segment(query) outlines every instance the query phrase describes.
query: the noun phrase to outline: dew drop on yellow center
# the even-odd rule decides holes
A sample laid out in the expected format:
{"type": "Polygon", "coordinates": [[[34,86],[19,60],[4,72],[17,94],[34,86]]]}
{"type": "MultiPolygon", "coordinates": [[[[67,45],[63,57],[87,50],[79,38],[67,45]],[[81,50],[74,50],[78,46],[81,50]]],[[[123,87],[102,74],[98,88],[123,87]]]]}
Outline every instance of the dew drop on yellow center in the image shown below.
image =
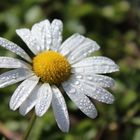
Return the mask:
{"type": "Polygon", "coordinates": [[[41,53],[40,53],[36,56],[33,58],[33,70],[38,77],[40,77],[43,82],[46,82],[52,84],[59,84],[64,81],[68,79],[70,75],[70,71],[71,67],[69,63],[66,58],[59,53],[58,52],[50,51],[46,51],[41,53]]]}

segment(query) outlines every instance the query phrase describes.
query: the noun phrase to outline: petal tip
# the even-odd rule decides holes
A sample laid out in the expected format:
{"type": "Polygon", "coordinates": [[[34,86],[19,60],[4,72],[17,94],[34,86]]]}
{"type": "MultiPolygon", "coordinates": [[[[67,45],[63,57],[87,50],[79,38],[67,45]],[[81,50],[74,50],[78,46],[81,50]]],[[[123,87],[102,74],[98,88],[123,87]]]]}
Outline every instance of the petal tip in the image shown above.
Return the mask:
{"type": "Polygon", "coordinates": [[[62,20],[60,19],[56,19],[58,18],[55,19],[51,22],[56,22],[60,24],[62,24],[62,20]]]}
{"type": "Polygon", "coordinates": [[[58,127],[60,128],[62,132],[67,133],[69,132],[69,125],[68,125],[64,128],[58,127]]]}
{"type": "Polygon", "coordinates": [[[36,115],[39,117],[41,117],[45,114],[40,114],[36,112],[36,115]]]}
{"type": "Polygon", "coordinates": [[[120,71],[120,69],[119,65],[116,64],[116,67],[117,71],[120,71]]]}
{"type": "Polygon", "coordinates": [[[90,118],[95,119],[98,115],[97,111],[93,113],[92,116],[89,116],[90,118]]]}
{"type": "Polygon", "coordinates": [[[114,98],[113,94],[109,102],[107,103],[109,104],[113,104],[115,101],[115,96],[114,98]]]}
{"type": "Polygon", "coordinates": [[[28,113],[25,112],[22,112],[20,109],[19,112],[22,116],[24,116],[28,113]]]}
{"type": "Polygon", "coordinates": [[[10,109],[14,111],[17,109],[13,104],[13,103],[10,102],[9,105],[10,109]]]}
{"type": "Polygon", "coordinates": [[[41,112],[40,113],[36,107],[35,108],[35,113],[38,117],[42,117],[45,113],[41,112]]]}

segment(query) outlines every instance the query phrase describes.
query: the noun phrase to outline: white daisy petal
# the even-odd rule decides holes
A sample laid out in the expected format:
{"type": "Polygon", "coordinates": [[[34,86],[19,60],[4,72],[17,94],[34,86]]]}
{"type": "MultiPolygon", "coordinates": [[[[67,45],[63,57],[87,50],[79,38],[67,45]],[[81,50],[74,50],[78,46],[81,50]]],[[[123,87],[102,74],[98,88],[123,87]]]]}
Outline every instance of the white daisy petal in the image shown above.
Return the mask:
{"type": "Polygon", "coordinates": [[[15,91],[10,100],[10,108],[13,110],[15,110],[25,101],[32,91],[37,84],[39,80],[39,78],[35,76],[33,76],[29,78],[22,82],[15,91]]]}
{"type": "Polygon", "coordinates": [[[100,49],[100,46],[94,41],[88,38],[86,38],[83,43],[79,45],[79,46],[75,48],[76,49],[72,51],[70,55],[68,55],[68,58],[67,58],[71,64],[75,63],[85,58],[91,54],[92,53],[100,49]]]}
{"type": "Polygon", "coordinates": [[[48,50],[50,47],[52,39],[51,38],[51,25],[49,21],[50,20],[45,20],[43,21],[42,21],[38,23],[34,24],[31,30],[32,35],[33,35],[40,44],[41,46],[41,51],[48,50]]]}
{"type": "Polygon", "coordinates": [[[30,58],[26,52],[24,50],[14,43],[6,39],[0,37],[0,46],[4,47],[5,48],[18,55],[23,58],[29,62],[32,62],[31,58],[30,58]]]}
{"type": "Polygon", "coordinates": [[[18,69],[12,70],[4,73],[0,75],[0,88],[6,87],[6,86],[14,84],[23,80],[33,75],[33,72],[27,69],[20,68],[18,69]]]}
{"type": "Polygon", "coordinates": [[[68,132],[69,128],[69,118],[67,110],[66,104],[61,92],[60,93],[59,89],[55,86],[52,87],[53,96],[52,101],[52,105],[56,121],[60,129],[64,132],[68,132]]]}
{"type": "Polygon", "coordinates": [[[50,49],[56,51],[58,50],[61,44],[62,40],[62,36],[63,24],[61,20],[55,19],[54,19],[51,24],[52,34],[52,44],[50,49]]]}
{"type": "Polygon", "coordinates": [[[71,83],[71,85],[78,89],[79,93],[84,94],[92,98],[104,103],[111,104],[114,102],[114,96],[106,90],[98,86],[97,86],[94,84],[91,85],[81,78],[79,78],[74,75],[72,75],[70,79],[69,78],[68,83],[71,83]]]}
{"type": "Polygon", "coordinates": [[[35,109],[36,115],[42,117],[40,116],[44,115],[44,112],[45,114],[50,106],[52,99],[52,91],[50,85],[46,83],[44,83],[40,88],[38,92],[38,94],[37,99],[38,97],[37,102],[35,106],[35,109]]]}
{"type": "Polygon", "coordinates": [[[72,35],[63,42],[59,48],[60,53],[64,47],[65,48],[76,36],[80,36],[78,35],[80,34],[76,33],[72,35]]]}
{"type": "Polygon", "coordinates": [[[60,50],[61,48],[60,53],[65,56],[69,54],[70,53],[75,49],[81,44],[85,41],[85,37],[81,35],[76,33],[76,34],[73,35],[65,41],[63,41],[65,42],[61,45],[60,50]]]}
{"type": "Polygon", "coordinates": [[[16,32],[20,37],[26,44],[33,53],[35,54],[39,53],[41,47],[40,46],[40,45],[34,36],[32,35],[30,30],[25,28],[23,29],[17,29],[16,32]]]}
{"type": "Polygon", "coordinates": [[[86,75],[92,75],[96,73],[97,74],[106,73],[110,73],[115,72],[119,70],[118,66],[114,64],[115,65],[110,66],[106,65],[99,66],[89,67],[82,67],[72,68],[71,71],[73,73],[80,73],[86,75]]]}
{"type": "Polygon", "coordinates": [[[83,113],[87,115],[87,116],[91,118],[95,118],[97,116],[97,112],[95,107],[89,99],[88,97],[83,94],[81,89],[80,88],[76,88],[78,87],[71,84],[73,83],[69,82],[64,82],[62,85],[67,94],[70,98],[83,113]]]}
{"type": "Polygon", "coordinates": [[[72,65],[72,67],[88,67],[96,65],[104,65],[105,64],[110,65],[115,64],[114,61],[113,61],[110,59],[106,57],[98,56],[97,57],[95,56],[93,57],[88,57],[72,65]]]}
{"type": "Polygon", "coordinates": [[[30,111],[31,111],[31,110],[35,105],[37,101],[38,98],[37,97],[38,91],[40,86],[36,85],[36,86],[30,94],[28,98],[22,103],[19,109],[20,114],[24,116],[30,111]]]}
{"type": "Polygon", "coordinates": [[[31,69],[31,66],[28,66],[30,65],[25,62],[21,60],[15,58],[7,57],[0,57],[0,68],[22,68],[31,69]]]}
{"type": "Polygon", "coordinates": [[[90,97],[99,101],[100,102],[107,103],[108,104],[112,104],[114,101],[114,96],[106,90],[100,87],[95,87],[97,86],[93,85],[92,86],[81,82],[81,87],[84,86],[83,91],[85,94],[86,95],[90,97]]]}
{"type": "Polygon", "coordinates": [[[79,62],[74,64],[73,66],[72,64],[72,73],[78,72],[76,73],[81,73],[89,75],[92,73],[99,73],[97,74],[104,73],[109,73],[114,72],[119,70],[118,64],[117,66],[114,62],[115,61],[113,61],[110,59],[106,57],[101,57],[102,56],[98,57],[89,57],[84,59],[79,62]]]}
{"type": "Polygon", "coordinates": [[[115,85],[115,81],[111,78],[107,76],[92,74],[94,75],[83,75],[75,74],[74,76],[78,79],[83,81],[88,84],[93,85],[95,85],[103,87],[113,87],[115,85]]]}

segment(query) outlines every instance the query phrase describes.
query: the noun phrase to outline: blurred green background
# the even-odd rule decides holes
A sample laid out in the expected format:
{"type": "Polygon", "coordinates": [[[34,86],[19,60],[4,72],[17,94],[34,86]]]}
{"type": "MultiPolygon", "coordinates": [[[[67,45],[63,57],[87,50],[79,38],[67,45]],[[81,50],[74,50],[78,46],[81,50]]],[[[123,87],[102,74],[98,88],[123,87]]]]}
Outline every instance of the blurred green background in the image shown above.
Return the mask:
{"type": "MultiPolygon", "coordinates": [[[[62,133],[58,128],[53,115],[52,108],[41,118],[38,118],[31,133],[29,140],[120,140],[118,139],[127,140],[140,140],[140,0],[134,0],[82,0],[1,0],[0,5],[0,36],[8,39],[18,44],[24,48],[26,46],[16,34],[15,29],[23,27],[31,28],[33,24],[46,18],[50,20],[57,18],[62,19],[64,26],[64,30],[63,34],[65,39],[72,34],[76,32],[80,33],[95,40],[101,46],[101,50],[97,53],[111,58],[120,66],[120,72],[110,74],[116,81],[116,86],[110,90],[114,95],[116,99],[113,105],[108,105],[95,102],[99,114],[97,118],[93,120],[89,118],[79,111],[71,101],[66,97],[70,117],[71,125],[69,133],[62,133]]],[[[8,104],[11,96],[17,85],[14,85],[0,90],[0,139],[20,140],[29,122],[32,112],[25,117],[21,116],[18,111],[11,111],[8,104]]],[[[13,53],[0,48],[0,55],[4,55],[16,57],[13,53]]],[[[1,73],[5,71],[1,69],[1,73]]]]}

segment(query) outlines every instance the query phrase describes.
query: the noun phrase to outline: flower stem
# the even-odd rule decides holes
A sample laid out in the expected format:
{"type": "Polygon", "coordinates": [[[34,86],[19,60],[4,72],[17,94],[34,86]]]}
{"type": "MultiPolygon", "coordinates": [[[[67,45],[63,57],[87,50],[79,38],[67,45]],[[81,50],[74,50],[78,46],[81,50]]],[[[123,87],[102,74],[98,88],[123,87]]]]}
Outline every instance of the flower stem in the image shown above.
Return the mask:
{"type": "Polygon", "coordinates": [[[35,113],[33,113],[28,126],[26,131],[25,132],[24,136],[23,134],[23,139],[21,140],[28,140],[28,138],[35,123],[37,117],[36,117],[35,113]]]}

